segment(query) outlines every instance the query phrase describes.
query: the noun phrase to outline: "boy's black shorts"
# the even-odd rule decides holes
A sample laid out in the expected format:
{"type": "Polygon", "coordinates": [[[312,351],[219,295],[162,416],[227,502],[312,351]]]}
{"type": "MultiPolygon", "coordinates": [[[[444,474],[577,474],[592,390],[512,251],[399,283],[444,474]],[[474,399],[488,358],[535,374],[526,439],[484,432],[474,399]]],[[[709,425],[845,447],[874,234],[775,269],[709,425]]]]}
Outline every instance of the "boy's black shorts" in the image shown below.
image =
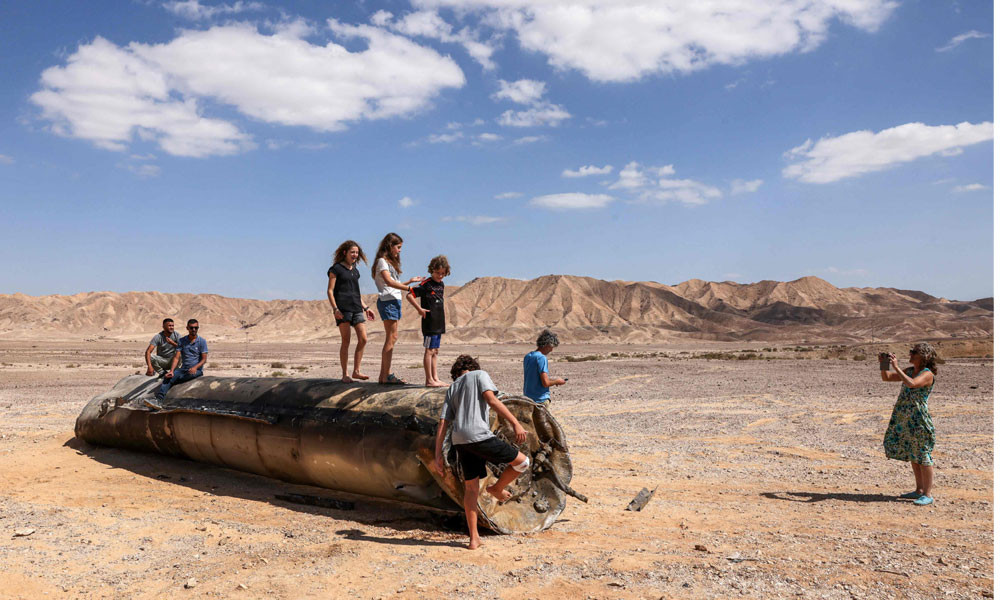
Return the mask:
{"type": "Polygon", "coordinates": [[[466,481],[487,476],[486,461],[503,466],[515,460],[519,452],[517,448],[510,444],[494,436],[484,440],[468,444],[453,445],[458,454],[459,461],[466,481]]]}

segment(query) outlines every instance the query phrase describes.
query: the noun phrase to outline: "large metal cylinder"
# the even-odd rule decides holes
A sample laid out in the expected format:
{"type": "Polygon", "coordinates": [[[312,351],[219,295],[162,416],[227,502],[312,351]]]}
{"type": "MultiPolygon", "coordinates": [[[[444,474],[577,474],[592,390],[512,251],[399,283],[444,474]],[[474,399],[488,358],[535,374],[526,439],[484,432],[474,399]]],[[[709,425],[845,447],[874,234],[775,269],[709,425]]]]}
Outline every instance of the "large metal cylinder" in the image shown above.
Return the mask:
{"type": "MultiPolygon", "coordinates": [[[[94,397],[85,407],[76,421],[76,436],[90,443],[178,456],[288,481],[446,511],[460,511],[464,492],[458,467],[447,442],[445,449],[450,468],[442,479],[433,471],[435,433],[445,393],[445,389],[343,382],[329,379],[203,377],[172,387],[166,398],[158,404],[152,396],[161,380],[135,374],[121,380],[110,391],[94,397]]],[[[563,510],[572,468],[563,431],[548,410],[524,397],[498,395],[529,433],[520,450],[532,458],[533,468],[512,483],[513,499],[500,505],[486,492],[479,495],[479,513],[482,524],[502,533],[539,531],[548,528],[563,510]]],[[[492,429],[500,437],[512,442],[513,431],[493,415],[492,429]]],[[[490,464],[490,474],[480,482],[483,488],[493,482],[503,466],[490,464]]]]}

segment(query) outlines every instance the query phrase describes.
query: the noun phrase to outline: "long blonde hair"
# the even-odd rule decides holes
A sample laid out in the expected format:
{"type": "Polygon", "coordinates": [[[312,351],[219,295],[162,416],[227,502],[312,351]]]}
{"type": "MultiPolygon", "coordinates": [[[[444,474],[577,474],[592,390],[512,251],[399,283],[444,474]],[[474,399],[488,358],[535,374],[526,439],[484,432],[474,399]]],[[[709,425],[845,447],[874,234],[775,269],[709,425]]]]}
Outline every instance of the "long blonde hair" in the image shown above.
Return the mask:
{"type": "Polygon", "coordinates": [[[403,239],[396,233],[390,232],[384,236],[380,243],[375,257],[375,261],[372,267],[372,275],[373,279],[377,279],[377,274],[376,270],[379,258],[383,258],[396,270],[397,274],[402,273],[401,264],[399,257],[393,257],[391,252],[392,246],[403,243],[403,239]]]}

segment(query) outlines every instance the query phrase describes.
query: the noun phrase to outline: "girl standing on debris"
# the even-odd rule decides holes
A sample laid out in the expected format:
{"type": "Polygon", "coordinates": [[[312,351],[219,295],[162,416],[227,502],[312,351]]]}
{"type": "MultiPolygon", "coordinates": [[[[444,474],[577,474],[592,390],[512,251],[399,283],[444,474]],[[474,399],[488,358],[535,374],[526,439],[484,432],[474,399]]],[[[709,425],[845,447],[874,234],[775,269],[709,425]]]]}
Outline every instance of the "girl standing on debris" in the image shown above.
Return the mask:
{"type": "Polygon", "coordinates": [[[917,506],[930,505],[934,501],[930,494],[933,476],[933,463],[931,455],[935,442],[935,432],[927,404],[928,398],[933,388],[937,371],[937,358],[935,350],[928,343],[920,342],[911,349],[909,361],[913,366],[901,369],[894,354],[888,354],[890,370],[880,369],[881,379],[888,382],[903,382],[884,439],[883,444],[887,458],[910,462],[916,479],[916,490],[903,494],[899,498],[912,499],[917,506]]]}
{"type": "Polygon", "coordinates": [[[367,307],[363,306],[359,283],[360,275],[356,264],[359,258],[367,264],[367,258],[358,244],[352,240],[347,240],[338,247],[333,257],[333,264],[328,270],[328,283],[327,296],[331,306],[341,335],[340,361],[342,369],[342,382],[350,382],[354,379],[367,380],[368,376],[361,374],[360,367],[367,339],[365,320],[374,320],[374,313],[367,307]],[[352,326],[357,334],[358,339],[354,355],[354,370],[349,377],[347,373],[348,356],[352,326]]]}
{"type": "Polygon", "coordinates": [[[411,278],[404,284],[398,280],[401,270],[400,256],[403,240],[397,233],[388,233],[380,242],[372,269],[372,274],[378,293],[377,308],[385,330],[385,339],[381,355],[381,365],[378,382],[385,384],[405,384],[406,382],[390,372],[393,349],[398,337],[398,323],[401,316],[402,292],[409,292],[408,284],[421,281],[421,277],[417,276],[411,278]]]}

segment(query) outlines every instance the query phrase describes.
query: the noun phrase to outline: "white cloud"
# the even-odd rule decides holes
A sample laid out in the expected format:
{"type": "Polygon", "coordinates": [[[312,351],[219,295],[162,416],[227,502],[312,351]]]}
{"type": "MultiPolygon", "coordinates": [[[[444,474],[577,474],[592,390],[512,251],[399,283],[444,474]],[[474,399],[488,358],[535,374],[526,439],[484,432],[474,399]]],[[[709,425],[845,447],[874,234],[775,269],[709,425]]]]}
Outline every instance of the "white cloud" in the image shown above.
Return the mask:
{"type": "Polygon", "coordinates": [[[990,37],[990,34],[985,33],[974,30],[972,30],[965,33],[955,36],[945,45],[936,49],[937,52],[941,52],[950,51],[967,40],[971,39],[986,38],[990,37]]]}
{"type": "Polygon", "coordinates": [[[592,165],[586,165],[575,170],[565,169],[562,173],[562,177],[569,178],[577,178],[595,175],[602,175],[610,173],[613,168],[610,164],[603,167],[599,167],[592,165]]]}
{"type": "Polygon", "coordinates": [[[78,48],[63,65],[42,72],[40,90],[30,97],[58,134],[87,139],[107,149],[124,150],[135,136],[156,141],[169,154],[188,156],[231,154],[254,147],[250,137],[229,121],[202,116],[202,103],[223,103],[250,118],[273,124],[308,127],[320,131],[342,130],[351,122],[405,116],[425,108],[442,89],[464,86],[464,76],[454,61],[405,38],[368,25],[349,26],[330,19],[328,26],[333,36],[366,42],[366,49],[354,52],[332,42],[319,46],[303,39],[309,29],[299,22],[285,24],[269,36],[246,24],[225,25],[198,31],[183,31],[169,43],[152,45],[132,43],[122,48],[100,37],[78,48]]]}
{"type": "Polygon", "coordinates": [[[170,12],[182,17],[193,20],[206,20],[222,14],[235,14],[250,11],[262,11],[265,7],[261,2],[250,2],[238,1],[231,4],[223,4],[211,6],[202,5],[199,0],[178,0],[164,3],[164,8],[170,12]]]}
{"type": "Polygon", "coordinates": [[[467,28],[463,28],[456,32],[450,24],[443,20],[436,11],[420,11],[408,14],[393,22],[393,14],[381,9],[373,15],[371,19],[372,23],[380,27],[386,27],[410,37],[425,37],[438,40],[447,43],[456,43],[462,45],[472,58],[478,62],[485,70],[491,70],[496,67],[491,58],[495,49],[487,43],[480,41],[472,31],[467,28]]]}
{"type": "Polygon", "coordinates": [[[649,186],[650,184],[650,177],[658,177],[670,175],[674,173],[674,167],[670,165],[646,168],[641,166],[638,162],[632,161],[625,166],[619,173],[619,179],[610,185],[610,189],[620,189],[633,190],[649,186]]]}
{"type": "Polygon", "coordinates": [[[524,136],[514,140],[513,144],[517,145],[521,145],[539,142],[548,139],[547,136],[524,136]]]}
{"type": "Polygon", "coordinates": [[[500,125],[513,127],[556,126],[563,120],[570,118],[572,116],[562,107],[551,103],[547,103],[520,111],[507,110],[497,119],[500,125]]]}
{"type": "Polygon", "coordinates": [[[124,167],[141,178],[149,178],[159,176],[161,172],[161,170],[159,166],[151,164],[144,164],[140,165],[127,165],[124,167]]]}
{"type": "Polygon", "coordinates": [[[523,194],[519,192],[504,192],[506,193],[501,193],[494,196],[495,199],[512,199],[521,197],[523,194]]]}
{"type": "Polygon", "coordinates": [[[571,117],[565,108],[543,99],[545,88],[545,82],[523,79],[514,82],[500,81],[500,90],[493,95],[494,99],[501,100],[509,100],[516,103],[528,105],[527,109],[521,111],[507,110],[497,119],[498,123],[504,126],[522,127],[549,126],[556,126],[562,121],[571,117]]]}
{"type": "Polygon", "coordinates": [[[961,152],[962,147],[993,139],[993,124],[989,122],[974,124],[964,122],[956,125],[929,126],[922,123],[909,123],[875,133],[865,130],[853,132],[832,138],[825,137],[814,143],[811,139],[784,154],[787,158],[795,162],[783,170],[784,177],[810,183],[828,183],[870,172],[883,170],[924,157],[945,153],[953,154],[961,152]]]}
{"type": "Polygon", "coordinates": [[[415,201],[408,196],[405,196],[398,201],[398,205],[402,208],[408,208],[414,206],[415,201]]]}
{"type": "Polygon", "coordinates": [[[520,104],[532,104],[540,101],[544,94],[546,85],[544,81],[539,81],[526,79],[522,79],[513,82],[509,82],[504,80],[499,80],[500,90],[494,93],[493,97],[498,100],[508,100],[520,104]]]}
{"type": "Polygon", "coordinates": [[[41,74],[42,89],[31,96],[31,100],[42,109],[42,116],[52,122],[52,130],[57,134],[90,140],[101,148],[123,151],[135,134],[147,139],[156,139],[163,150],[171,154],[187,156],[202,156],[232,154],[253,146],[249,136],[227,121],[202,117],[198,103],[194,98],[178,99],[172,95],[167,74],[130,49],[125,50],[99,37],[91,43],[80,47],[69,57],[66,67],[51,67],[41,74]]]}
{"type": "Polygon", "coordinates": [[[958,193],[980,191],[988,190],[990,188],[980,183],[973,183],[975,184],[970,184],[953,187],[952,191],[958,193]]]}
{"type": "Polygon", "coordinates": [[[450,143],[455,142],[464,138],[464,134],[460,131],[455,133],[437,134],[432,134],[426,139],[430,143],[450,143]]]}
{"type": "Polygon", "coordinates": [[[731,192],[733,195],[756,192],[763,184],[763,179],[748,180],[736,179],[731,182],[731,192]]]}
{"type": "Polygon", "coordinates": [[[725,85],[724,88],[727,91],[731,91],[740,85],[747,81],[746,77],[742,77],[730,83],[725,85]]]}
{"type": "Polygon", "coordinates": [[[718,188],[690,179],[659,179],[656,188],[642,190],[638,197],[639,201],[650,203],[662,203],[676,201],[691,205],[700,205],[705,204],[711,199],[721,198],[722,193],[718,188]]]}
{"type": "Polygon", "coordinates": [[[529,203],[535,206],[556,210],[564,210],[587,209],[601,208],[614,201],[613,197],[603,194],[564,193],[539,196],[532,199],[529,203]]]}
{"type": "Polygon", "coordinates": [[[477,139],[484,142],[495,142],[501,140],[502,136],[494,133],[490,133],[482,133],[477,136],[477,139]]]}
{"type": "Polygon", "coordinates": [[[450,222],[461,222],[470,224],[476,226],[495,224],[506,222],[508,219],[504,217],[486,216],[457,216],[453,217],[443,217],[441,221],[450,222]]]}
{"type": "Polygon", "coordinates": [[[674,179],[669,177],[675,173],[673,165],[645,167],[633,160],[621,170],[617,181],[608,184],[609,189],[621,189],[632,195],[636,202],[649,203],[662,203],[676,201],[693,205],[706,204],[709,200],[721,197],[722,193],[718,188],[692,179],[674,179]]]}
{"type": "Polygon", "coordinates": [[[12,164],[15,162],[13,158],[7,155],[4,155],[0,154],[0,164],[12,164]]]}
{"type": "Polygon", "coordinates": [[[730,0],[548,0],[412,0],[420,8],[450,7],[467,14],[479,15],[481,22],[496,28],[500,33],[513,32],[524,50],[542,53],[555,68],[579,70],[594,81],[629,81],[653,74],[690,72],[718,64],[735,65],[751,60],[811,50],[823,42],[835,20],[868,31],[877,30],[899,3],[893,0],[774,0],[766,2],[734,2],[730,0]]]}

